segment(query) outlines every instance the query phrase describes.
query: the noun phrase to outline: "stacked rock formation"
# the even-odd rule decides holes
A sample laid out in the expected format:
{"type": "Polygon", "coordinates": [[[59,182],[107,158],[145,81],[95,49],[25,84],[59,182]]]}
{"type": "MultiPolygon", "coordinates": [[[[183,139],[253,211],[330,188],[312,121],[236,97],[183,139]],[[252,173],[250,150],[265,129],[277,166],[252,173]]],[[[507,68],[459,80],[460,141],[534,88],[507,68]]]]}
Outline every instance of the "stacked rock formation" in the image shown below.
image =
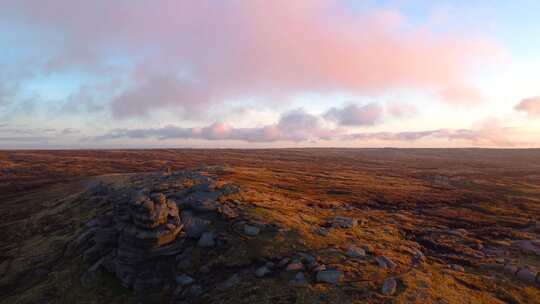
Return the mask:
{"type": "Polygon", "coordinates": [[[178,238],[183,228],[176,203],[167,199],[162,193],[152,193],[144,190],[128,194],[124,193],[114,199],[114,213],[97,218],[96,225],[89,230],[93,235],[92,239],[94,243],[92,247],[84,252],[84,259],[95,264],[90,269],[96,269],[102,266],[110,272],[114,273],[125,287],[146,293],[153,290],[159,290],[167,280],[173,278],[173,273],[168,273],[167,268],[159,269],[161,264],[166,263],[168,259],[174,260],[174,256],[180,252],[184,238],[178,238]]]}
{"type": "Polygon", "coordinates": [[[119,220],[119,235],[115,263],[115,272],[124,286],[131,287],[135,284],[144,284],[145,279],[136,276],[140,273],[149,272],[154,273],[152,266],[145,265],[149,261],[168,256],[173,256],[181,250],[182,239],[176,239],[182,228],[179,213],[176,205],[173,201],[167,200],[163,194],[159,193],[148,194],[141,192],[134,195],[125,203],[117,205],[117,214],[115,218],[119,220]]]}

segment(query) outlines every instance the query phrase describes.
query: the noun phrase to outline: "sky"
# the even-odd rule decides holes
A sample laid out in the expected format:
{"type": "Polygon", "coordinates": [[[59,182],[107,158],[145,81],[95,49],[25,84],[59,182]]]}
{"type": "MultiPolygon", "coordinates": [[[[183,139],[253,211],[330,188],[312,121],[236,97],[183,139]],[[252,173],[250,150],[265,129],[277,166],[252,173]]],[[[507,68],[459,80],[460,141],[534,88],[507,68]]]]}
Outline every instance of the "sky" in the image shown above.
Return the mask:
{"type": "Polygon", "coordinates": [[[270,1],[184,0],[116,0],[75,1],[69,0],[0,0],[0,149],[115,148],[205,147],[211,148],[338,147],[435,147],[540,148],[540,140],[540,2],[535,0],[447,1],[274,0],[270,1]]]}

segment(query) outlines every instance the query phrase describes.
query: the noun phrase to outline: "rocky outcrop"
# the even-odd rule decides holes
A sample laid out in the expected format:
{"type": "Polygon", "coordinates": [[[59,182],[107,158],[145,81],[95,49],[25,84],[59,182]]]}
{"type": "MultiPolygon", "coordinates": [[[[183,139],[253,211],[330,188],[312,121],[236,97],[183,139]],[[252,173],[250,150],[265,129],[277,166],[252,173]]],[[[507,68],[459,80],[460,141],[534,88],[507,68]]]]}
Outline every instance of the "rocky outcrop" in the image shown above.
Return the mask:
{"type": "MultiPolygon", "coordinates": [[[[80,235],[76,241],[79,248],[84,250],[83,257],[91,266],[81,279],[87,280],[95,276],[97,270],[101,268],[116,275],[122,285],[135,290],[143,302],[151,302],[152,295],[162,290],[165,285],[172,284],[187,285],[185,277],[179,277],[175,272],[176,259],[184,249],[186,240],[197,241],[200,247],[214,247],[216,238],[210,228],[213,218],[218,218],[226,209],[225,219],[236,213],[231,208],[220,203],[217,199],[224,193],[231,193],[238,189],[230,187],[218,188],[210,178],[194,173],[186,172],[174,173],[168,172],[164,174],[153,174],[136,177],[130,181],[128,187],[112,190],[106,195],[112,206],[112,211],[91,220],[87,225],[88,229],[80,235]]],[[[100,195],[105,191],[100,187],[100,195]]]]}

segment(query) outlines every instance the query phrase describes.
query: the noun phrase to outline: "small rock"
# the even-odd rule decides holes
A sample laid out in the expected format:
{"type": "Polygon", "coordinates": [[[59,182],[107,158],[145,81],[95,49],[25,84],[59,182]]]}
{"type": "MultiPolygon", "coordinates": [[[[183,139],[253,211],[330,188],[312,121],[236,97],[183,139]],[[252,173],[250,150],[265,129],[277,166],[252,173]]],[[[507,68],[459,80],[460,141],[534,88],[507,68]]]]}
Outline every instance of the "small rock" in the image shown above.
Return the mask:
{"type": "Polygon", "coordinates": [[[318,282],[322,282],[337,285],[341,280],[343,276],[343,272],[336,270],[326,270],[318,272],[316,278],[318,282]]]}
{"type": "Polygon", "coordinates": [[[191,277],[187,275],[183,274],[181,275],[176,277],[176,283],[182,286],[186,286],[191,284],[195,282],[195,280],[191,277]]]}
{"type": "Polygon", "coordinates": [[[301,270],[305,267],[304,266],[301,262],[297,260],[293,260],[290,264],[287,265],[286,271],[296,271],[301,270]]]}
{"type": "Polygon", "coordinates": [[[245,225],[244,228],[244,233],[247,235],[251,236],[255,236],[259,234],[260,233],[260,229],[258,227],[249,225],[245,225]]]}
{"type": "Polygon", "coordinates": [[[536,272],[531,270],[531,269],[525,267],[520,269],[519,269],[516,274],[516,277],[520,280],[524,282],[530,283],[534,283],[536,278],[536,272]]]}
{"type": "Polygon", "coordinates": [[[393,278],[388,278],[384,280],[383,285],[381,291],[384,295],[393,295],[395,292],[397,287],[397,283],[395,279],[393,278]]]}
{"type": "Polygon", "coordinates": [[[465,272],[464,266],[463,268],[461,265],[456,264],[452,264],[450,265],[451,269],[452,269],[456,271],[463,272],[465,272]]]}
{"type": "Polygon", "coordinates": [[[198,242],[198,246],[203,248],[212,247],[216,244],[215,243],[214,236],[212,232],[205,232],[207,233],[203,233],[198,242]]]}
{"type": "Polygon", "coordinates": [[[265,266],[262,267],[260,267],[255,271],[255,275],[259,278],[263,277],[267,274],[271,272],[272,271],[265,266]]]}
{"type": "Polygon", "coordinates": [[[322,227],[321,226],[318,230],[318,233],[323,236],[327,236],[329,234],[330,230],[326,228],[322,227]]]}
{"type": "Polygon", "coordinates": [[[349,246],[346,254],[348,257],[355,258],[364,257],[366,256],[366,252],[362,249],[352,245],[350,246],[349,246]]]}

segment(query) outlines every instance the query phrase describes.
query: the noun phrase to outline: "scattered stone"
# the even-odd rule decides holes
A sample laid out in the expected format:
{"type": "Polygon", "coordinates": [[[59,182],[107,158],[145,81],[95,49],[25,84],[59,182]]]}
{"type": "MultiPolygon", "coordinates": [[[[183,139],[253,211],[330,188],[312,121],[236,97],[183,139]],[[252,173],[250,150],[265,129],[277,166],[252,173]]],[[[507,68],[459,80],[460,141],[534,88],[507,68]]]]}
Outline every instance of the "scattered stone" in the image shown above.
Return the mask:
{"type": "Polygon", "coordinates": [[[461,265],[456,264],[452,264],[450,265],[451,269],[452,269],[459,272],[465,272],[464,266],[463,268],[461,265]]]}
{"type": "Polygon", "coordinates": [[[386,278],[383,283],[383,285],[381,291],[384,295],[393,295],[396,291],[397,286],[397,282],[394,278],[390,277],[391,278],[386,278]]]}
{"type": "Polygon", "coordinates": [[[287,271],[296,271],[301,270],[305,267],[304,266],[301,262],[297,260],[293,260],[292,262],[287,265],[286,270],[287,271]]]}
{"type": "Polygon", "coordinates": [[[343,276],[343,272],[336,270],[326,270],[318,272],[316,278],[318,282],[322,282],[336,285],[339,284],[343,276]]]}
{"type": "Polygon", "coordinates": [[[330,232],[330,230],[326,228],[322,227],[321,226],[318,230],[318,233],[323,236],[327,236],[330,232]]]}
{"type": "Polygon", "coordinates": [[[349,229],[352,228],[356,227],[358,225],[358,221],[357,219],[343,216],[336,216],[333,221],[333,224],[332,224],[334,227],[345,228],[349,229]]]}
{"type": "Polygon", "coordinates": [[[249,225],[245,225],[244,228],[244,233],[247,235],[251,236],[255,236],[259,234],[260,233],[260,229],[258,227],[249,225]]]}
{"type": "Polygon", "coordinates": [[[214,236],[212,232],[205,232],[207,233],[203,233],[199,240],[197,244],[198,246],[204,248],[213,247],[215,244],[214,236]]]}
{"type": "Polygon", "coordinates": [[[181,275],[176,277],[176,283],[182,286],[186,286],[191,284],[195,282],[195,280],[191,277],[185,274],[183,274],[181,275]]]}
{"type": "Polygon", "coordinates": [[[216,286],[216,289],[221,290],[225,290],[230,288],[240,283],[240,277],[237,275],[239,274],[234,274],[231,276],[225,281],[221,283],[216,286]]]}
{"type": "Polygon", "coordinates": [[[366,254],[365,250],[362,249],[352,245],[350,247],[349,245],[346,255],[349,257],[354,258],[365,257],[366,255],[366,254]]]}
{"type": "Polygon", "coordinates": [[[266,274],[271,273],[271,270],[265,266],[261,267],[259,267],[255,272],[256,277],[261,278],[265,276],[266,274]]]}
{"type": "Polygon", "coordinates": [[[516,276],[518,279],[524,282],[530,283],[534,283],[536,278],[537,273],[526,267],[522,267],[524,268],[521,268],[517,271],[516,276]]]}

